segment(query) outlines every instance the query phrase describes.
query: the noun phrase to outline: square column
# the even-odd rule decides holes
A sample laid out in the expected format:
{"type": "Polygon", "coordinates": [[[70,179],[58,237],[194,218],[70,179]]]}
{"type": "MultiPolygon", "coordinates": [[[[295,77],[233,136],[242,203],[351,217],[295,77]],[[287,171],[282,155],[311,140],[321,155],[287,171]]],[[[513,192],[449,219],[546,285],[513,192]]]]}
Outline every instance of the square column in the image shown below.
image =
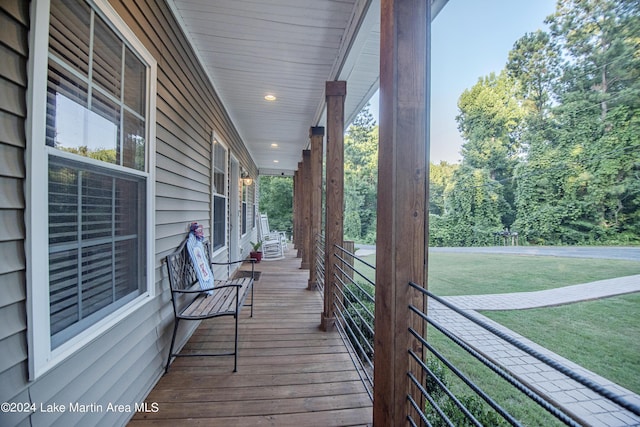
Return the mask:
{"type": "Polygon", "coordinates": [[[326,198],[325,253],[325,285],[324,308],[321,321],[321,328],[326,331],[332,329],[335,324],[334,308],[335,304],[335,289],[339,284],[334,277],[338,270],[333,266],[337,262],[334,245],[343,246],[344,190],[344,99],[346,95],[346,81],[327,81],[325,90],[327,105],[327,137],[326,160],[326,198]]]}
{"type": "MultiPolygon", "coordinates": [[[[418,0],[381,0],[379,167],[378,185],[375,322],[374,350],[375,354],[374,387],[374,426],[394,426],[407,425],[408,414],[418,423],[420,419],[407,400],[408,395],[419,396],[408,377],[408,372],[413,372],[423,382],[422,371],[407,353],[410,348],[420,356],[423,354],[421,343],[409,334],[408,328],[413,327],[420,335],[425,336],[424,322],[407,308],[412,305],[426,312],[426,302],[420,293],[408,286],[410,281],[427,287],[428,203],[428,145],[429,57],[430,1],[418,0]]],[[[418,405],[425,404],[418,400],[418,405]]]]}
{"type": "Polygon", "coordinates": [[[315,289],[317,285],[317,245],[316,240],[318,235],[321,231],[322,223],[322,209],[321,205],[322,201],[322,160],[323,149],[324,127],[311,127],[309,131],[311,151],[310,162],[310,216],[311,220],[310,259],[310,273],[308,285],[309,290],[315,289]]]}

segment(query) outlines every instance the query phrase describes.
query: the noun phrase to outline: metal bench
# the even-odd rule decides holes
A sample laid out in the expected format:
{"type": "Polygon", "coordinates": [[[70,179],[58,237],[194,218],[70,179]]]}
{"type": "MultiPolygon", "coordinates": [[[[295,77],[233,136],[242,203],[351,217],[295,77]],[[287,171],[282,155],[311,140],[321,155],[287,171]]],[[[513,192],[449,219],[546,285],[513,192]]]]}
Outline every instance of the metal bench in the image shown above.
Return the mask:
{"type": "MultiPolygon", "coordinates": [[[[238,323],[240,312],[249,293],[251,294],[251,304],[247,304],[251,309],[251,317],[253,317],[254,259],[249,259],[252,265],[251,276],[225,280],[215,280],[214,288],[202,289],[199,282],[196,271],[187,248],[187,238],[174,252],[166,256],[175,320],[173,334],[166,366],[164,373],[168,372],[172,357],[207,356],[234,356],[234,368],[233,372],[237,372],[238,338],[238,323]],[[182,354],[173,352],[178,325],[183,320],[199,321],[223,316],[233,316],[235,320],[235,339],[233,352],[217,353],[190,353],[182,354]]],[[[210,259],[210,249],[207,240],[202,242],[206,259],[209,265],[228,265],[241,263],[246,260],[233,261],[226,263],[212,263],[210,259]]]]}

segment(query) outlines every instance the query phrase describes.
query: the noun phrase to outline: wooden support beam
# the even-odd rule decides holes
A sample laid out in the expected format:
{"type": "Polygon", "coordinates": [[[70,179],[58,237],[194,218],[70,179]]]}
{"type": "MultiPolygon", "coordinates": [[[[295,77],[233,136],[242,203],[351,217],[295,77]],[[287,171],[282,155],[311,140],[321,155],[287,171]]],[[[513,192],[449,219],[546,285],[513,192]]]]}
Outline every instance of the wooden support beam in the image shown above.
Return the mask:
{"type": "Polygon", "coordinates": [[[311,150],[303,150],[302,173],[302,207],[302,254],[301,269],[310,269],[311,242],[312,238],[311,227],[311,163],[311,150]]]}
{"type": "Polygon", "coordinates": [[[297,176],[296,187],[296,208],[297,206],[296,215],[297,220],[296,235],[296,244],[297,252],[296,257],[301,259],[302,255],[303,229],[302,222],[302,195],[303,187],[302,166],[302,162],[298,162],[297,176]]]}
{"type": "Polygon", "coordinates": [[[297,250],[298,246],[298,213],[299,209],[298,202],[298,188],[299,184],[298,182],[299,178],[298,176],[299,172],[296,170],[293,175],[293,206],[292,213],[293,227],[291,241],[292,239],[293,248],[297,250]]]}
{"type": "Polygon", "coordinates": [[[310,189],[311,246],[310,257],[310,274],[308,284],[308,289],[312,290],[317,287],[317,237],[321,231],[322,223],[322,167],[324,127],[311,127],[309,131],[311,151],[310,164],[310,172],[311,176],[310,189]]]}
{"type": "Polygon", "coordinates": [[[375,330],[374,346],[375,358],[374,385],[374,426],[394,426],[407,425],[407,416],[411,416],[418,426],[422,423],[406,398],[410,393],[419,405],[425,406],[420,394],[414,391],[407,373],[412,371],[419,380],[423,380],[422,372],[407,354],[410,348],[422,357],[422,345],[407,332],[410,326],[425,336],[424,322],[408,310],[409,304],[426,311],[425,299],[407,285],[411,281],[427,287],[428,201],[428,173],[429,29],[431,20],[429,6],[431,2],[422,0],[381,0],[380,92],[379,161],[378,186],[375,330]]]}
{"type": "Polygon", "coordinates": [[[344,188],[344,100],[346,93],[346,81],[327,81],[325,90],[327,105],[327,137],[326,160],[326,205],[325,248],[325,285],[324,308],[321,321],[321,328],[326,331],[332,329],[335,324],[334,308],[335,304],[335,289],[338,284],[334,277],[337,270],[334,265],[336,261],[334,245],[343,246],[344,188]]]}

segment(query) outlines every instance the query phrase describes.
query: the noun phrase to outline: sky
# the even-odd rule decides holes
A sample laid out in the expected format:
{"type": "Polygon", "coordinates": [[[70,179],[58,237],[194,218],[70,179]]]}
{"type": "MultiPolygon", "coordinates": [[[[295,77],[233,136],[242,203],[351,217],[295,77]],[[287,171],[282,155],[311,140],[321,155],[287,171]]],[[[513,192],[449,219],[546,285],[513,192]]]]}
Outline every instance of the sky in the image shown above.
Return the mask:
{"type": "MultiPolygon", "coordinates": [[[[547,28],[543,20],[554,12],[556,0],[449,0],[433,22],[432,29],[431,75],[431,161],[437,163],[444,161],[455,163],[461,160],[460,149],[463,142],[458,130],[455,118],[458,113],[457,102],[459,97],[465,89],[470,89],[480,78],[494,72],[499,73],[504,67],[514,43],[526,33],[547,28]]],[[[371,100],[371,111],[377,121],[378,115],[377,92],[371,100]]]]}

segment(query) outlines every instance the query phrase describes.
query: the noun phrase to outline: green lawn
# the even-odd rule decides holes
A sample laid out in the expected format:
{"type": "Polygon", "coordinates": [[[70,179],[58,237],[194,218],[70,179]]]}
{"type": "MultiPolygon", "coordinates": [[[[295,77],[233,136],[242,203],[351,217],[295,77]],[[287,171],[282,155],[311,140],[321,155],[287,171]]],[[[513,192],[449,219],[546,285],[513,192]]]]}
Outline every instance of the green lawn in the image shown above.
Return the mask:
{"type": "MultiPolygon", "coordinates": [[[[640,263],[632,261],[577,258],[566,258],[543,256],[527,256],[466,253],[429,253],[429,289],[436,294],[444,296],[459,295],[471,295],[533,291],[549,289],[599,280],[636,274],[640,274],[640,263]]],[[[362,257],[367,262],[375,265],[375,255],[362,257]]]]}
{"type": "Polygon", "coordinates": [[[632,261],[577,258],[565,258],[542,256],[522,256],[508,255],[448,253],[430,253],[429,258],[429,289],[437,295],[465,295],[522,292],[549,289],[599,280],[636,274],[640,274],[640,263],[632,261]]]}
{"type": "Polygon", "coordinates": [[[481,313],[492,319],[556,353],[636,393],[640,393],[640,316],[640,293],[631,294],[554,307],[513,311],[487,311],[481,313]]]}
{"type": "MultiPolygon", "coordinates": [[[[483,312],[483,314],[558,354],[636,393],[640,392],[640,293],[554,307],[528,310],[483,312]]],[[[640,263],[631,261],[571,258],[451,253],[431,253],[429,259],[429,289],[439,295],[460,295],[520,292],[549,289],[610,278],[640,274],[640,263]]],[[[532,402],[520,397],[518,392],[430,327],[429,340],[439,349],[445,352],[455,365],[460,367],[487,390],[511,412],[526,425],[557,425],[555,421],[532,402]]],[[[449,373],[453,388],[464,394],[466,386],[458,384],[449,373]]],[[[365,261],[375,264],[375,256],[367,256],[365,261]]]]}

